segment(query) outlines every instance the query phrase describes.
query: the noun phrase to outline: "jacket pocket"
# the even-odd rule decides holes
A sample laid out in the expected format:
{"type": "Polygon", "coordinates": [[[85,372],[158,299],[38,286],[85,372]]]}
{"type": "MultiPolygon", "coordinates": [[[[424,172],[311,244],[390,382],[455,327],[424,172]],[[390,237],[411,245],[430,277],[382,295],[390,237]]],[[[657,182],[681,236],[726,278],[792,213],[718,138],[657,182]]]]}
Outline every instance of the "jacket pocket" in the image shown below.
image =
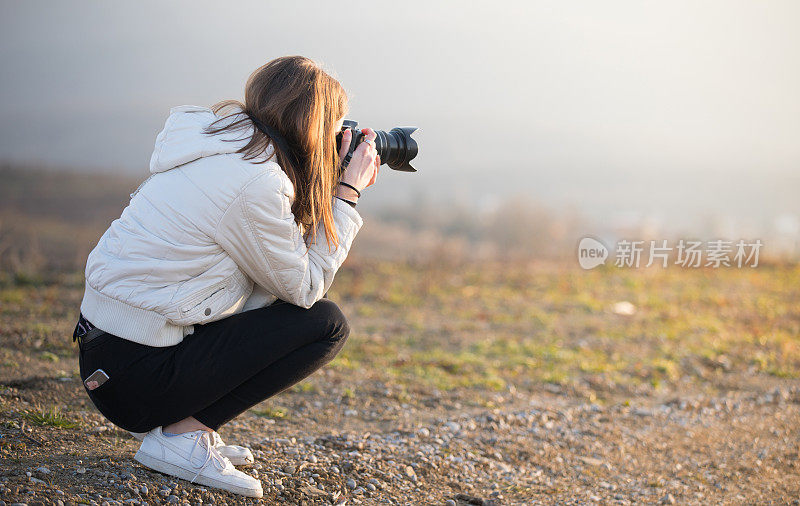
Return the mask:
{"type": "Polygon", "coordinates": [[[231,287],[235,282],[232,280],[228,280],[223,283],[219,283],[204,290],[190,299],[179,304],[176,309],[172,311],[174,317],[170,318],[170,322],[177,325],[184,325],[203,324],[214,320],[218,314],[228,308],[229,304],[231,287]]]}

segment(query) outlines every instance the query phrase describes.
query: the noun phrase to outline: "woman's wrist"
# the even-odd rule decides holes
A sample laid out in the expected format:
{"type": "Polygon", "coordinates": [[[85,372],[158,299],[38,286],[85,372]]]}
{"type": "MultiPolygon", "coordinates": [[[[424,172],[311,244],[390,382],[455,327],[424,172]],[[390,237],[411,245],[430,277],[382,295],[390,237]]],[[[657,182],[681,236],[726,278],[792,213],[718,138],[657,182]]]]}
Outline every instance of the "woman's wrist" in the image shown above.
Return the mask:
{"type": "Polygon", "coordinates": [[[355,186],[345,181],[339,181],[339,183],[338,184],[348,188],[354,191],[359,198],[361,195],[361,191],[355,186]]]}
{"type": "Polygon", "coordinates": [[[337,185],[336,191],[335,191],[334,195],[352,202],[357,202],[359,197],[356,191],[350,188],[343,185],[337,185]]]}
{"type": "Polygon", "coordinates": [[[334,196],[334,198],[346,203],[350,206],[354,208],[357,206],[356,202],[351,201],[338,196],[334,196]]]}

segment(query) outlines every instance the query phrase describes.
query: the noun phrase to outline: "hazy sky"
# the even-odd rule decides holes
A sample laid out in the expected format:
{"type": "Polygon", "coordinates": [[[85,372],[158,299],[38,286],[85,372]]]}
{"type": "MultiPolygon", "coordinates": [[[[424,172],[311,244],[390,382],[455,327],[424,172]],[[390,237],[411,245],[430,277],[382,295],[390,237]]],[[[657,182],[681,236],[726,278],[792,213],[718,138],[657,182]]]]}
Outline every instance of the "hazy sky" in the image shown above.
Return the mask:
{"type": "Polygon", "coordinates": [[[313,58],[341,80],[351,97],[351,117],[376,128],[413,124],[422,127],[420,173],[411,175],[382,170],[380,193],[441,195],[454,188],[467,194],[525,192],[546,203],[579,203],[596,212],[660,212],[679,202],[700,209],[730,206],[745,210],[762,203],[774,213],[798,213],[800,145],[800,3],[795,1],[590,1],[582,2],[349,2],[75,2],[1,1],[0,160],[45,162],[50,165],[125,171],[145,176],[153,142],[171,106],[183,104],[209,105],[224,98],[240,98],[249,72],[280,54],[302,54],[313,58]]]}

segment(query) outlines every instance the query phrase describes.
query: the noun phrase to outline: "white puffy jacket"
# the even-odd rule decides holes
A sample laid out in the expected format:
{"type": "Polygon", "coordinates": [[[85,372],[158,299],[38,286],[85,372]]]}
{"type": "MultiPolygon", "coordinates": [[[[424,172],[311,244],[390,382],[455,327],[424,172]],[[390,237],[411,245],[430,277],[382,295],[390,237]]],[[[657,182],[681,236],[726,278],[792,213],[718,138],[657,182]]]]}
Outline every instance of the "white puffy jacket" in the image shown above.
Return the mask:
{"type": "MultiPolygon", "coordinates": [[[[151,175],[131,196],[131,202],[102,236],[87,258],[85,291],[80,311],[90,322],[109,333],[150,346],[171,346],[195,331],[193,325],[214,321],[236,313],[268,305],[278,298],[306,308],[324,296],[363,222],[358,211],[332,196],[334,221],[341,244],[330,253],[321,223],[316,242],[308,247],[290,209],[295,194],[291,181],[274,159],[257,165],[234,152],[245,144],[253,131],[209,136],[201,131],[218,117],[208,108],[193,106],[173,107],[162,132],[158,136],[150,164],[151,175]]],[[[271,156],[271,146],[261,159],[271,156]]]]}

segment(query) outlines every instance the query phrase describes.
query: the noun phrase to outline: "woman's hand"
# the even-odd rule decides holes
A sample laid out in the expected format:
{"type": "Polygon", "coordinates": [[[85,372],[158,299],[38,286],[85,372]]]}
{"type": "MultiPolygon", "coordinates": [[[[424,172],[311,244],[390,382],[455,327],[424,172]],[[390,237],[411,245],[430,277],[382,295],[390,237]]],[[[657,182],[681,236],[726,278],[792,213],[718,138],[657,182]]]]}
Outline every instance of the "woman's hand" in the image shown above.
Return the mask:
{"type": "MultiPolygon", "coordinates": [[[[380,158],[374,145],[366,140],[374,141],[376,137],[375,131],[366,127],[362,131],[366,138],[357,146],[345,171],[340,175],[340,180],[352,185],[361,190],[375,183],[380,165],[380,158]]],[[[351,131],[348,129],[343,133],[340,151],[340,163],[348,151],[352,137],[351,131]]],[[[355,194],[353,190],[340,185],[336,194],[351,201],[355,194]]]]}

